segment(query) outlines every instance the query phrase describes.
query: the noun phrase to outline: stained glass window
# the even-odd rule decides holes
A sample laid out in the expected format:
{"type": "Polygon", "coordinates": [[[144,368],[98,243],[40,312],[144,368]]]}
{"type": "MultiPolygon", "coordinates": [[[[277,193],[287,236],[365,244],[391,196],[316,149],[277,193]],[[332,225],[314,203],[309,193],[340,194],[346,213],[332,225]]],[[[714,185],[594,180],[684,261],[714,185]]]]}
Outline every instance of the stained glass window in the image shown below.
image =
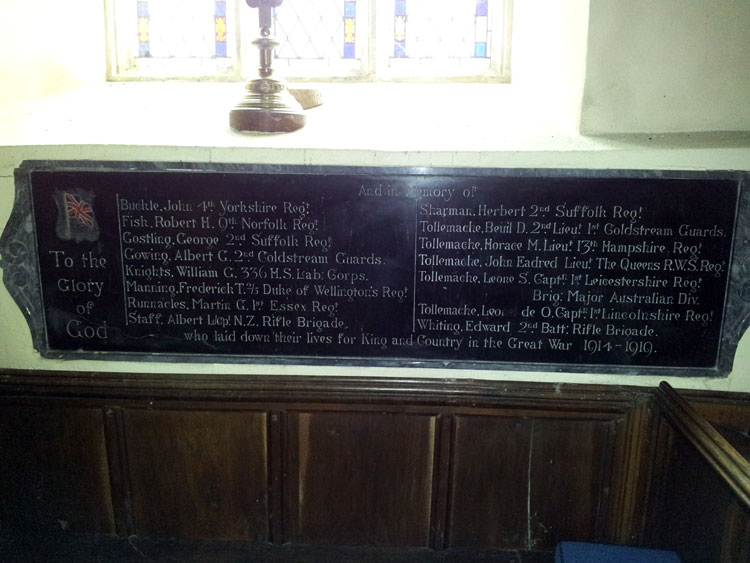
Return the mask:
{"type": "Polygon", "coordinates": [[[439,10],[433,0],[393,0],[393,40],[388,67],[395,70],[401,69],[419,74],[419,69],[415,68],[414,61],[418,61],[426,73],[461,75],[482,73],[491,69],[493,30],[490,7],[498,9],[500,3],[487,0],[455,0],[440,4],[439,10]]]}
{"type": "Polygon", "coordinates": [[[280,44],[275,51],[275,58],[283,74],[303,76],[327,75],[336,76],[357,76],[366,72],[366,37],[368,0],[285,0],[279,7],[274,9],[274,35],[280,44]]]}
{"type": "MultiPolygon", "coordinates": [[[[366,77],[380,79],[418,77],[501,76],[507,56],[506,32],[510,0],[453,0],[446,2],[431,0],[284,0],[273,13],[274,35],[279,44],[275,50],[275,65],[280,75],[288,77],[366,77]]],[[[244,66],[250,74],[256,66],[257,50],[250,44],[258,35],[257,10],[249,8],[243,0],[107,0],[114,15],[114,34],[116,46],[116,72],[179,76],[195,74],[229,75],[244,66]]]]}
{"type": "Polygon", "coordinates": [[[137,1],[138,21],[138,30],[139,52],[139,57],[145,57],[150,56],[150,20],[149,5],[148,1],[137,1]]]}
{"type": "Polygon", "coordinates": [[[113,48],[110,54],[110,74],[118,78],[137,77],[166,78],[199,78],[209,76],[225,76],[238,78],[237,41],[234,19],[236,0],[109,0],[108,12],[112,17],[111,27],[114,35],[111,41],[113,48]]]}
{"type": "Polygon", "coordinates": [[[407,57],[406,44],[406,25],[407,21],[406,0],[395,0],[394,19],[394,51],[393,56],[397,58],[403,58],[407,57]]]}
{"type": "Polygon", "coordinates": [[[356,39],[355,35],[356,27],[356,0],[346,0],[344,3],[344,48],[343,57],[349,59],[356,58],[356,53],[355,49],[356,45],[356,39]]]}
{"type": "Polygon", "coordinates": [[[215,3],[215,16],[214,20],[215,24],[215,57],[227,57],[227,19],[226,0],[217,0],[215,3]]]}
{"type": "Polygon", "coordinates": [[[335,0],[295,2],[288,1],[274,11],[274,28],[276,40],[280,42],[280,46],[276,49],[276,58],[302,59],[343,58],[354,58],[354,49],[355,41],[354,32],[356,25],[356,1],[343,1],[335,0]]]}
{"type": "Polygon", "coordinates": [[[227,25],[226,0],[138,0],[136,9],[138,21],[138,57],[176,58],[226,57],[227,25]]]}
{"type": "Polygon", "coordinates": [[[488,15],[488,0],[476,0],[475,15],[475,27],[474,57],[479,58],[486,58],[488,55],[488,42],[490,38],[490,29],[488,15]]]}

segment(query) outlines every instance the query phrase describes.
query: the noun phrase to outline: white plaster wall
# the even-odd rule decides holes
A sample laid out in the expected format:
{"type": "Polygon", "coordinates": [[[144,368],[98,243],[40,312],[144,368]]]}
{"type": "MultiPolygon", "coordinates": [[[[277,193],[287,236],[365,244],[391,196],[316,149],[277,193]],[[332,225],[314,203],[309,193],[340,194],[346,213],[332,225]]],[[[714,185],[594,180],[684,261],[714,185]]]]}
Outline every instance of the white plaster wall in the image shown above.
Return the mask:
{"type": "Polygon", "coordinates": [[[646,132],[729,131],[750,130],[750,3],[746,0],[591,0],[585,85],[580,124],[581,132],[587,134],[646,132]]]}
{"type": "MultiPolygon", "coordinates": [[[[664,124],[679,123],[688,130],[712,129],[720,117],[750,131],[747,77],[734,77],[724,88],[717,85],[711,97],[717,107],[708,113],[697,98],[707,96],[686,79],[696,73],[692,59],[703,52],[704,67],[717,63],[714,51],[724,52],[735,68],[750,50],[746,38],[735,37],[750,2],[727,0],[721,28],[699,6],[720,4],[714,0],[684,1],[693,32],[702,16],[707,23],[696,47],[683,42],[653,63],[651,50],[662,43],[663,29],[673,30],[676,9],[674,0],[616,2],[608,0],[516,0],[512,87],[492,85],[468,94],[460,85],[399,86],[400,90],[354,85],[357,95],[344,94],[339,87],[326,94],[326,105],[311,112],[306,129],[284,136],[240,135],[228,131],[227,110],[241,95],[242,85],[114,84],[41,101],[0,117],[0,229],[4,228],[14,201],[13,169],[24,159],[157,160],[174,161],[390,166],[523,167],[613,169],[750,169],[750,139],[739,136],[637,136],[617,139],[591,138],[576,134],[577,121],[597,125],[603,132],[672,130],[664,124]],[[362,102],[378,109],[367,112],[356,111],[362,102]],[[404,88],[413,88],[412,98],[403,98],[404,88]],[[666,103],[657,98],[665,91],[672,98],[666,103]],[[677,69],[661,77],[664,65],[677,69]],[[585,80],[587,101],[581,106],[585,80]],[[724,44],[727,29],[734,39],[724,44]],[[586,36],[592,38],[586,55],[586,36]]],[[[124,372],[282,374],[433,377],[644,385],[656,385],[662,378],[644,371],[643,377],[559,373],[377,368],[111,362],[44,360],[34,351],[25,319],[4,286],[0,286],[0,368],[124,372]]],[[[20,0],[4,2],[0,30],[0,72],[5,81],[0,94],[0,109],[33,96],[54,93],[104,76],[103,50],[88,57],[87,71],[65,67],[71,53],[104,29],[94,18],[71,27],[63,25],[62,4],[42,3],[48,17],[35,32],[49,38],[20,55],[10,52],[27,37],[12,21],[32,5],[20,0]]],[[[750,392],[750,337],[746,334],[740,343],[732,373],[725,379],[668,378],[675,387],[750,392]]]]}
{"type": "Polygon", "coordinates": [[[0,4],[0,109],[9,105],[59,93],[87,84],[104,81],[106,76],[105,51],[104,0],[77,0],[73,2],[64,2],[53,0],[3,0],[0,4]]]}
{"type": "Polygon", "coordinates": [[[512,84],[519,96],[529,100],[533,110],[567,131],[576,131],[579,123],[585,71],[589,13],[589,0],[515,0],[513,7],[513,21],[511,62],[512,84]]]}

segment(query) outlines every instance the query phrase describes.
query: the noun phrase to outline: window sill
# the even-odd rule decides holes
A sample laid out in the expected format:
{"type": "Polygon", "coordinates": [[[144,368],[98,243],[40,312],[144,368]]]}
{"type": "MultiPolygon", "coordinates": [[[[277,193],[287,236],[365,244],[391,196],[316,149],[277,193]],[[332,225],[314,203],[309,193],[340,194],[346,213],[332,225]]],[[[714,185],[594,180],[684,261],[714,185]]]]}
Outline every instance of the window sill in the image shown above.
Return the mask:
{"type": "Polygon", "coordinates": [[[322,90],[324,105],[307,111],[307,126],[297,132],[284,134],[238,133],[228,127],[228,112],[244,93],[241,83],[158,83],[108,83],[0,110],[0,147],[58,147],[55,158],[226,161],[298,164],[487,167],[634,168],[747,168],[750,157],[750,133],[712,133],[651,136],[646,134],[615,137],[585,137],[560,126],[560,116],[545,115],[544,108],[506,84],[341,84],[301,85],[322,90]],[[170,149],[155,152],[153,146],[170,149]],[[85,152],[71,148],[88,147],[85,152]]]}

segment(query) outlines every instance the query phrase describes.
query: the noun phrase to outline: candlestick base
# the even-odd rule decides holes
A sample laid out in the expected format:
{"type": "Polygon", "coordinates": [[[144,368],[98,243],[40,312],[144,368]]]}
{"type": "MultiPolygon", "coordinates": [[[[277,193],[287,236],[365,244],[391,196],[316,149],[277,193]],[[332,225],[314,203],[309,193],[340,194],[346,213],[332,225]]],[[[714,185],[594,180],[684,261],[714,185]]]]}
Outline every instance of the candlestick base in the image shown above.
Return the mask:
{"type": "Polygon", "coordinates": [[[247,93],[230,112],[230,126],[236,131],[289,132],[302,128],[306,122],[306,118],[300,105],[289,92],[283,83],[269,78],[262,78],[249,81],[246,87],[247,93]]]}

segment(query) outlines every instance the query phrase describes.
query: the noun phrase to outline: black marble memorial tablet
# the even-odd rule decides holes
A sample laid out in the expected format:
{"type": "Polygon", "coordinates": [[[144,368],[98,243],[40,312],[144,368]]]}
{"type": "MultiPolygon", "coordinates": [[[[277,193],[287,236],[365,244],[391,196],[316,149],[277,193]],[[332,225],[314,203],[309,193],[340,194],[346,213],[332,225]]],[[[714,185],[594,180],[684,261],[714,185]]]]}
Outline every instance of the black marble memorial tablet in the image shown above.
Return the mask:
{"type": "MultiPolygon", "coordinates": [[[[729,371],[739,334],[724,334],[748,306],[741,296],[737,315],[726,315],[743,174],[621,171],[472,170],[407,169],[30,162],[17,170],[18,198],[2,246],[6,285],[19,302],[36,303],[37,319],[30,318],[37,348],[46,357],[156,358],[173,356],[188,360],[405,365],[641,373],[663,370],[690,375],[721,375],[729,371]],[[22,290],[15,281],[22,265],[34,278],[22,290]],[[14,249],[28,246],[27,258],[19,259],[14,249]],[[30,224],[28,244],[19,225],[30,224]]],[[[734,283],[740,296],[744,282],[739,267],[734,283]]]]}

